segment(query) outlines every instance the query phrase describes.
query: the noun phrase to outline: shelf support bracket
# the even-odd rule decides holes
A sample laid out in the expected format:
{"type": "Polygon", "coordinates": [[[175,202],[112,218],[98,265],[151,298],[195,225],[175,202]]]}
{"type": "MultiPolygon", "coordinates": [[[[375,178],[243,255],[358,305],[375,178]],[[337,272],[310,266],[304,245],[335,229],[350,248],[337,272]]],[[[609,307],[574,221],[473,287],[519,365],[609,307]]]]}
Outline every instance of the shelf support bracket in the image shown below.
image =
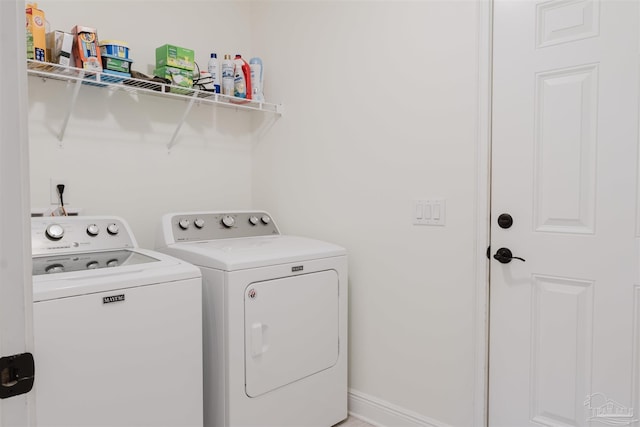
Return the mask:
{"type": "Polygon", "coordinates": [[[167,147],[169,150],[175,145],[176,141],[176,137],[190,112],[193,106],[198,93],[199,92],[195,91],[194,92],[190,99],[185,111],[184,111],[183,115],[176,128],[167,147]]]}
{"type": "Polygon", "coordinates": [[[82,82],[84,78],[84,72],[80,72],[79,77],[75,82],[75,84],[67,113],[62,125],[60,132],[57,139],[61,142],[63,141],[67,126],[71,115],[73,111],[78,97],[82,82]]]}

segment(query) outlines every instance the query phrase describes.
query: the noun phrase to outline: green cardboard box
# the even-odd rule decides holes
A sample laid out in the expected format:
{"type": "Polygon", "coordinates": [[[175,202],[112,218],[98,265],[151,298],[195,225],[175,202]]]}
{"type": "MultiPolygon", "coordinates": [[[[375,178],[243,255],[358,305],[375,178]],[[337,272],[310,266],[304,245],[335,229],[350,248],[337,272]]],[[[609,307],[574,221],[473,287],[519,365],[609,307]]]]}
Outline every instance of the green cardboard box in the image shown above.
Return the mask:
{"type": "Polygon", "coordinates": [[[159,77],[165,78],[171,81],[171,85],[178,86],[188,88],[192,88],[193,84],[193,72],[191,71],[173,67],[168,67],[159,67],[155,70],[154,74],[159,77]]]}
{"type": "Polygon", "coordinates": [[[108,70],[126,73],[130,73],[130,68],[133,61],[108,55],[102,55],[102,61],[103,69],[108,70]]]}
{"type": "Polygon", "coordinates": [[[165,67],[173,67],[191,71],[193,71],[195,67],[194,59],[195,55],[193,50],[168,44],[163,45],[163,46],[156,48],[156,68],[165,67]]]}

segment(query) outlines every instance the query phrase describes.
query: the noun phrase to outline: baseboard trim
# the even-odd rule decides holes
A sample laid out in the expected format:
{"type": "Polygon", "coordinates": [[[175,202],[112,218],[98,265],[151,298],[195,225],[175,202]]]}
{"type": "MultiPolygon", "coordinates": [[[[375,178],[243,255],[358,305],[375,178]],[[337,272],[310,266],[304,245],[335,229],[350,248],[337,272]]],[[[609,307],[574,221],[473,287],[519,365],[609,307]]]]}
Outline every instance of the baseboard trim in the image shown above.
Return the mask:
{"type": "Polygon", "coordinates": [[[449,425],[429,418],[405,409],[369,395],[360,392],[356,390],[350,389],[348,395],[349,414],[354,417],[378,427],[450,427],[449,425]]]}

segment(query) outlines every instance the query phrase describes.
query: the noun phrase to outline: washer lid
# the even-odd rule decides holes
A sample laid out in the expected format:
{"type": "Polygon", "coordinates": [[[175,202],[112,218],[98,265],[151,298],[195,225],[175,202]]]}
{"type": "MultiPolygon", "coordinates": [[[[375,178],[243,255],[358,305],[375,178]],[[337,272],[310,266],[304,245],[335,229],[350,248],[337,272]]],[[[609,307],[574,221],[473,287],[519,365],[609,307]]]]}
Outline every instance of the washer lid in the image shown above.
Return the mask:
{"type": "Polygon", "coordinates": [[[126,250],[60,255],[53,255],[33,258],[34,271],[33,280],[33,302],[87,294],[163,283],[202,277],[199,268],[179,259],[157,252],[138,248],[134,250],[126,250]],[[97,262],[106,268],[86,268],[86,264],[97,262]]]}
{"type": "Polygon", "coordinates": [[[261,267],[305,260],[341,256],[346,255],[346,250],[338,245],[318,240],[295,236],[276,235],[269,236],[213,240],[207,241],[175,243],[161,250],[198,266],[230,271],[261,267]]]}

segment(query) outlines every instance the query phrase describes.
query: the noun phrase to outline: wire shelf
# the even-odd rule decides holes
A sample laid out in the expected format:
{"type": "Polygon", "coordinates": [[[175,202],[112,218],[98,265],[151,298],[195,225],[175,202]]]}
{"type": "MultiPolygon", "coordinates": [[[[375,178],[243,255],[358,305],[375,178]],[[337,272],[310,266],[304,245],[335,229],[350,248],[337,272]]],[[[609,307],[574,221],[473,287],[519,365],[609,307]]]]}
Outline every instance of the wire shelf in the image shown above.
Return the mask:
{"type": "Polygon", "coordinates": [[[118,76],[102,72],[96,72],[49,63],[32,60],[27,60],[28,74],[44,78],[70,82],[79,81],[87,85],[105,87],[115,90],[137,93],[176,99],[189,100],[194,99],[197,103],[217,105],[224,107],[245,110],[261,111],[278,115],[282,115],[282,105],[243,99],[231,96],[173,85],[155,81],[118,76]]]}
{"type": "Polygon", "coordinates": [[[81,86],[86,85],[106,88],[110,90],[127,92],[138,95],[149,95],[187,101],[187,107],[172,136],[168,146],[169,150],[175,144],[177,135],[194,104],[206,104],[239,110],[257,111],[271,114],[276,119],[282,115],[283,111],[282,105],[239,98],[206,91],[172,85],[159,81],[147,80],[120,76],[103,72],[97,72],[27,59],[27,69],[28,75],[73,83],[74,87],[68,111],[57,138],[62,142],[73,109],[75,105],[81,86]]]}

